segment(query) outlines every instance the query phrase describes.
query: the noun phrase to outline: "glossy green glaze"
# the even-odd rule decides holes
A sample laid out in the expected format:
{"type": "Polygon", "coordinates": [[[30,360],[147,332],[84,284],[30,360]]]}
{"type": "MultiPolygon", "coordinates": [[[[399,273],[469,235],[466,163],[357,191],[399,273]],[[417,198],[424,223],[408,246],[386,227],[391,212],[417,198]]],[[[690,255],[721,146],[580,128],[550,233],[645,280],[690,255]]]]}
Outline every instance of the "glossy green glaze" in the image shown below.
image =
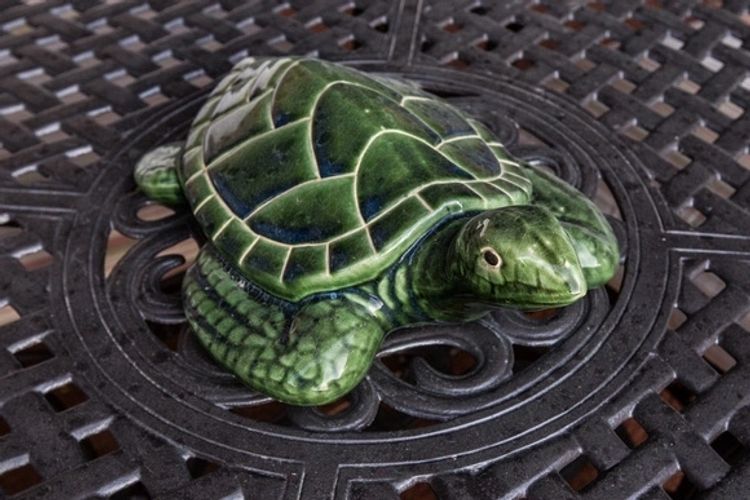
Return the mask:
{"type": "Polygon", "coordinates": [[[183,292],[188,320],[201,342],[218,361],[251,386],[288,403],[304,405],[325,403],[346,393],[364,376],[389,326],[387,319],[379,312],[376,303],[369,304],[354,294],[309,303],[292,312],[288,308],[269,300],[261,293],[248,293],[211,251],[202,251],[196,264],[191,267],[184,281],[183,292]]]}
{"type": "Polygon", "coordinates": [[[186,199],[209,240],[183,282],[186,315],[195,333],[212,355],[251,387],[291,404],[322,404],[342,396],[362,380],[385,334],[397,326],[434,321],[464,321],[480,317],[494,307],[537,309],[567,305],[608,280],[614,272],[619,254],[611,228],[590,200],[554,176],[515,162],[488,129],[448,104],[404,81],[367,75],[342,66],[306,58],[244,59],[219,83],[195,119],[184,147],[164,146],[145,156],[136,167],[136,181],[149,196],[170,204],[186,199]]]}
{"type": "Polygon", "coordinates": [[[145,154],[136,165],[134,172],[134,177],[138,185],[150,199],[170,205],[177,205],[182,204],[186,201],[177,175],[177,165],[181,162],[182,144],[168,144],[154,149],[145,154]]]}

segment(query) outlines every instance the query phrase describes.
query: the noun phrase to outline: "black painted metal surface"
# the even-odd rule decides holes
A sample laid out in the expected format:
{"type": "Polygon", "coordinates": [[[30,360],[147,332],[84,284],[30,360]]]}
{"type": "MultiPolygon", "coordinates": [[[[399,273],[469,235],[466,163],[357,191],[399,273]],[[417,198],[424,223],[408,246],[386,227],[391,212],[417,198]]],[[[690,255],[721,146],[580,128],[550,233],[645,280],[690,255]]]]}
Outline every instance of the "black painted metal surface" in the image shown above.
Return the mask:
{"type": "Polygon", "coordinates": [[[335,498],[659,498],[745,498],[750,487],[750,76],[750,15],[743,1],[494,2],[438,0],[274,2],[106,2],[61,0],[39,4],[0,1],[0,307],[0,489],[26,497],[335,498]],[[411,78],[474,114],[498,132],[516,155],[547,166],[600,202],[612,220],[623,248],[623,271],[610,284],[569,309],[533,316],[502,312],[477,324],[409,329],[390,336],[368,378],[346,401],[317,410],[285,407],[247,391],[205,357],[184,327],[178,292],[183,260],[173,254],[201,238],[185,212],[156,219],[130,178],[135,158],[156,144],[182,138],[212,82],[245,55],[277,55],[310,54],[411,78]]]}

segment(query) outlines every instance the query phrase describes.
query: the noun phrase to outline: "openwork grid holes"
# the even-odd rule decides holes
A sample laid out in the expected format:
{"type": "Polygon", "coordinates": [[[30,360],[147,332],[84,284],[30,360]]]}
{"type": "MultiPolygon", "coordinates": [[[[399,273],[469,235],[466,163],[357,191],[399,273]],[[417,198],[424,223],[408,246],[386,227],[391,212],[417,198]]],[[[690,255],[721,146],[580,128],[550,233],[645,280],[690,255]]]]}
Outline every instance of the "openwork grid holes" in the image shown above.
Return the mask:
{"type": "MultiPolygon", "coordinates": [[[[306,477],[321,479],[318,490],[344,497],[473,498],[489,491],[544,498],[644,495],[652,498],[739,497],[745,492],[749,436],[746,335],[750,329],[747,239],[750,201],[748,16],[744,2],[593,2],[574,6],[557,2],[363,2],[338,0],[263,4],[236,2],[10,3],[0,11],[0,331],[3,383],[0,395],[0,486],[5,494],[72,495],[123,498],[168,494],[273,496],[296,489],[295,472],[250,472],[236,456],[189,441],[181,431],[142,424],[82,350],[65,315],[88,308],[88,297],[63,292],[62,282],[87,271],[78,251],[94,247],[97,290],[129,324],[148,366],[177,374],[188,390],[251,429],[267,423],[289,434],[306,428],[347,450],[331,430],[359,430],[358,435],[397,431],[409,436],[473,415],[478,407],[461,406],[452,414],[432,400],[422,407],[378,400],[387,382],[404,381],[407,392],[389,391],[407,401],[414,388],[459,391],[466,398],[514,384],[559,355],[585,310],[552,311],[535,316],[501,315],[474,327],[474,339],[448,330],[414,330],[392,337],[371,379],[349,398],[318,410],[299,412],[249,393],[204,357],[184,328],[177,294],[182,273],[202,241],[189,217],[149,204],[130,187],[119,193],[102,238],[69,243],[64,236],[86,223],[87,203],[105,206],[104,194],[83,198],[104,170],[111,185],[127,173],[108,163],[114,144],[175,103],[194,98],[246,54],[312,54],[364,63],[391,60],[383,69],[416,77],[450,67],[453,80],[484,74],[514,78],[577,102],[602,129],[612,130],[645,167],[643,175],[664,228],[639,228],[641,240],[665,239],[671,265],[663,271],[667,301],[634,323],[620,323],[638,337],[640,325],[649,324],[659,341],[628,382],[564,432],[539,435],[524,452],[483,457],[482,466],[456,463],[440,470],[401,470],[375,479],[360,471],[336,484],[336,466],[306,477]],[[462,378],[470,380],[477,393],[459,385],[462,378]],[[487,343],[497,348],[487,357],[487,343]]],[[[488,108],[484,91],[434,84],[433,89],[481,117],[522,157],[554,170],[597,200],[622,238],[633,215],[614,183],[571,168],[571,145],[554,139],[510,110],[501,117],[488,108]]],[[[626,260],[619,274],[598,297],[593,311],[606,311],[627,300],[634,280],[658,286],[660,278],[643,275],[647,266],[626,260]]],[[[146,387],[133,385],[123,390],[159,413],[161,398],[146,396],[146,387]]],[[[112,318],[96,318],[89,331],[99,340],[112,328],[112,318]]],[[[628,343],[620,337],[604,347],[618,353],[628,343]]],[[[338,456],[319,454],[314,462],[336,463],[338,456]]],[[[109,347],[126,349],[131,339],[120,338],[109,347]]],[[[495,432],[513,422],[499,418],[495,432]]],[[[106,360],[112,354],[105,349],[93,353],[106,360]]],[[[468,441],[471,434],[458,432],[456,441],[468,441]]]]}

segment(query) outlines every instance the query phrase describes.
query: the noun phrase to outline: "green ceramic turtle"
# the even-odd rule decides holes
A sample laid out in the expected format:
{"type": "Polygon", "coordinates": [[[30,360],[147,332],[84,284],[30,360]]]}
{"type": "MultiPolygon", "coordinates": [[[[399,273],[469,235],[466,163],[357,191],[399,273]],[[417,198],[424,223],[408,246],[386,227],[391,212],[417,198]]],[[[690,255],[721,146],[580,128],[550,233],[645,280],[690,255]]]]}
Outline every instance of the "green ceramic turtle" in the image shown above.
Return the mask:
{"type": "Polygon", "coordinates": [[[473,320],[500,306],[528,310],[568,305],[611,278],[618,260],[618,248],[610,226],[594,205],[580,193],[551,174],[514,161],[491,131],[455,108],[406,81],[366,74],[340,65],[309,58],[248,58],[238,63],[218,85],[195,118],[185,144],[164,145],[146,154],[136,166],[135,179],[149,197],[168,204],[187,202],[209,241],[183,279],[184,306],[190,325],[210,354],[251,387],[289,404],[312,405],[333,401],[351,390],[366,373],[386,333],[399,326],[416,323],[473,320]]]}

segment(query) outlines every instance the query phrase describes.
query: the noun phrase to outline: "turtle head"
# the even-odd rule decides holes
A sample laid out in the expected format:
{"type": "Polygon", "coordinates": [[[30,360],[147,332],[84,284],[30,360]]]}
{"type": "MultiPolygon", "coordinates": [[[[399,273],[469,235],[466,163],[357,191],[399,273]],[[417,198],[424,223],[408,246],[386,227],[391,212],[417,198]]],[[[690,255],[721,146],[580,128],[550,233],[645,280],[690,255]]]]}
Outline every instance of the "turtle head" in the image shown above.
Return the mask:
{"type": "Polygon", "coordinates": [[[585,295],[587,289],[585,279],[575,251],[568,236],[558,220],[547,209],[537,206],[528,205],[506,207],[485,212],[468,220],[458,232],[455,242],[458,273],[468,293],[477,303],[529,310],[568,305],[585,295]]]}

